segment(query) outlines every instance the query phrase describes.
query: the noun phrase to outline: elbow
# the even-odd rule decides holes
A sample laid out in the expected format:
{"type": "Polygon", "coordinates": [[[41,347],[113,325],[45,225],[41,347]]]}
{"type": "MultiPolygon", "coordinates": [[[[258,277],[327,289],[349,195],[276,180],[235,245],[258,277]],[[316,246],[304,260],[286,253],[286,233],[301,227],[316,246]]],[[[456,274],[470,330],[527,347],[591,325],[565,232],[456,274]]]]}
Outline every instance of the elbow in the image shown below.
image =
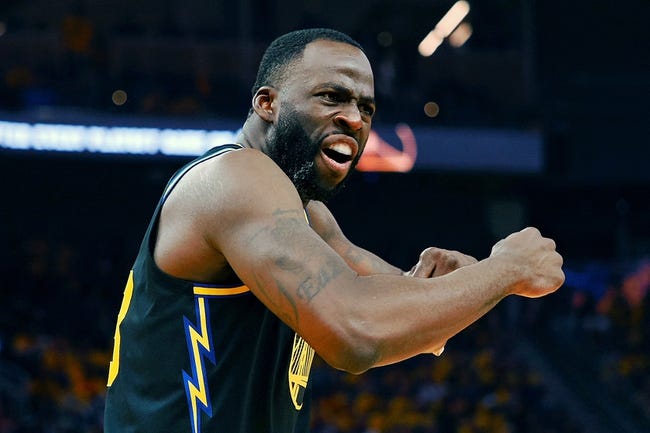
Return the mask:
{"type": "Polygon", "coordinates": [[[381,357],[380,343],[366,332],[364,332],[364,327],[350,325],[346,327],[338,326],[337,329],[330,329],[325,339],[325,344],[317,350],[322,359],[332,367],[356,375],[361,374],[378,365],[381,357]]]}
{"type": "Polygon", "coordinates": [[[354,348],[341,349],[335,353],[322,356],[323,360],[332,367],[346,372],[351,374],[360,375],[376,365],[376,356],[371,352],[367,352],[354,348]]]}
{"type": "Polygon", "coordinates": [[[363,353],[358,350],[351,350],[327,358],[323,358],[331,367],[356,375],[362,374],[374,366],[376,358],[371,354],[363,353]]]}

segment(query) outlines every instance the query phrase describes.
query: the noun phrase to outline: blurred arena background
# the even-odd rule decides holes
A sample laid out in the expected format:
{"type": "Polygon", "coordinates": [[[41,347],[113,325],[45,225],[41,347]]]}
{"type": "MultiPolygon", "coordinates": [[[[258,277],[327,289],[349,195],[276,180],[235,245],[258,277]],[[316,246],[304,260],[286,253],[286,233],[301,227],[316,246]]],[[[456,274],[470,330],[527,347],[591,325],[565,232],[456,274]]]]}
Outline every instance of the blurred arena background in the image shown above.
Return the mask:
{"type": "Polygon", "coordinates": [[[326,26],[345,31],[363,44],[374,66],[378,101],[373,150],[345,191],[330,204],[349,238],[401,267],[411,267],[421,249],[431,244],[485,258],[496,239],[532,224],[557,241],[566,263],[567,283],[556,295],[537,301],[508,300],[449,343],[441,359],[427,356],[353,377],[320,365],[312,372],[315,397],[312,431],[316,433],[650,432],[650,109],[649,2],[506,0],[462,3],[468,10],[447,32],[440,23],[457,2],[445,0],[300,1],[144,0],[2,0],[0,7],[0,274],[0,432],[101,432],[104,389],[116,315],[126,277],[151,212],[168,177],[201,147],[232,136],[246,117],[257,63],[265,46],[279,34],[300,27],[326,26]],[[417,49],[431,31],[434,51],[425,57],[417,49]]]}

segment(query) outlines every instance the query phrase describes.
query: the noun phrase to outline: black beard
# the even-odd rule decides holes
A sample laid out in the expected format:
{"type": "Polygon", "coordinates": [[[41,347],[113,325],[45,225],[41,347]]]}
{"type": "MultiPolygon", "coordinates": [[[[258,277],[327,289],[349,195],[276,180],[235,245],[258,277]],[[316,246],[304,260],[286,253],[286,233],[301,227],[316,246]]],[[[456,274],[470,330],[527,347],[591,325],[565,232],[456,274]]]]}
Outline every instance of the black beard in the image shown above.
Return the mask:
{"type": "MultiPolygon", "coordinates": [[[[320,150],[320,143],[312,141],[301,125],[297,114],[292,110],[281,112],[276,126],[270,133],[266,141],[266,153],[284,172],[290,178],[297,190],[301,199],[305,204],[311,200],[326,202],[335,195],[343,188],[348,176],[341,182],[333,188],[326,188],[319,182],[315,159],[320,150]]],[[[353,163],[352,169],[356,164],[358,156],[353,163]]]]}

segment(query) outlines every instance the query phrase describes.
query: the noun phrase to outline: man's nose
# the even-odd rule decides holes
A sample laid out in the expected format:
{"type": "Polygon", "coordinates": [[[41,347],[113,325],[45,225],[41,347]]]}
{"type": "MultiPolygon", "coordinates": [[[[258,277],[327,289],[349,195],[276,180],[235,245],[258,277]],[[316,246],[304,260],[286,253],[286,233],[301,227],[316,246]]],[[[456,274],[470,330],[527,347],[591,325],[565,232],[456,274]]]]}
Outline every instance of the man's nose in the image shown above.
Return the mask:
{"type": "Polygon", "coordinates": [[[359,109],[356,104],[346,104],[346,106],[336,115],[334,119],[335,123],[341,127],[351,131],[359,131],[363,126],[363,122],[361,114],[359,109]]]}

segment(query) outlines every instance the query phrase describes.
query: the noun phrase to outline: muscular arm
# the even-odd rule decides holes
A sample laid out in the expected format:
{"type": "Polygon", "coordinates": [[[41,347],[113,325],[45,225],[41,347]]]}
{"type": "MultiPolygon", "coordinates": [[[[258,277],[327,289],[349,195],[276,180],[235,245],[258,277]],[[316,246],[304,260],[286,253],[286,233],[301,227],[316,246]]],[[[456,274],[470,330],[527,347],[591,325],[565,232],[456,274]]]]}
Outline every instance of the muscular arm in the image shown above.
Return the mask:
{"type": "MultiPolygon", "coordinates": [[[[295,330],[332,366],[352,372],[361,372],[372,367],[396,362],[439,346],[487,312],[504,297],[512,293],[540,296],[556,289],[562,281],[557,271],[545,281],[542,277],[533,287],[526,263],[516,263],[508,249],[487,259],[437,278],[425,279],[390,274],[360,275],[307,224],[299,197],[290,181],[265,155],[253,150],[231,152],[210,163],[210,169],[204,169],[198,193],[186,204],[188,209],[197,209],[195,219],[208,244],[225,257],[232,268],[257,297],[289,326],[295,330]]],[[[561,259],[554,250],[543,260],[553,262],[556,269],[561,259]]]]}

